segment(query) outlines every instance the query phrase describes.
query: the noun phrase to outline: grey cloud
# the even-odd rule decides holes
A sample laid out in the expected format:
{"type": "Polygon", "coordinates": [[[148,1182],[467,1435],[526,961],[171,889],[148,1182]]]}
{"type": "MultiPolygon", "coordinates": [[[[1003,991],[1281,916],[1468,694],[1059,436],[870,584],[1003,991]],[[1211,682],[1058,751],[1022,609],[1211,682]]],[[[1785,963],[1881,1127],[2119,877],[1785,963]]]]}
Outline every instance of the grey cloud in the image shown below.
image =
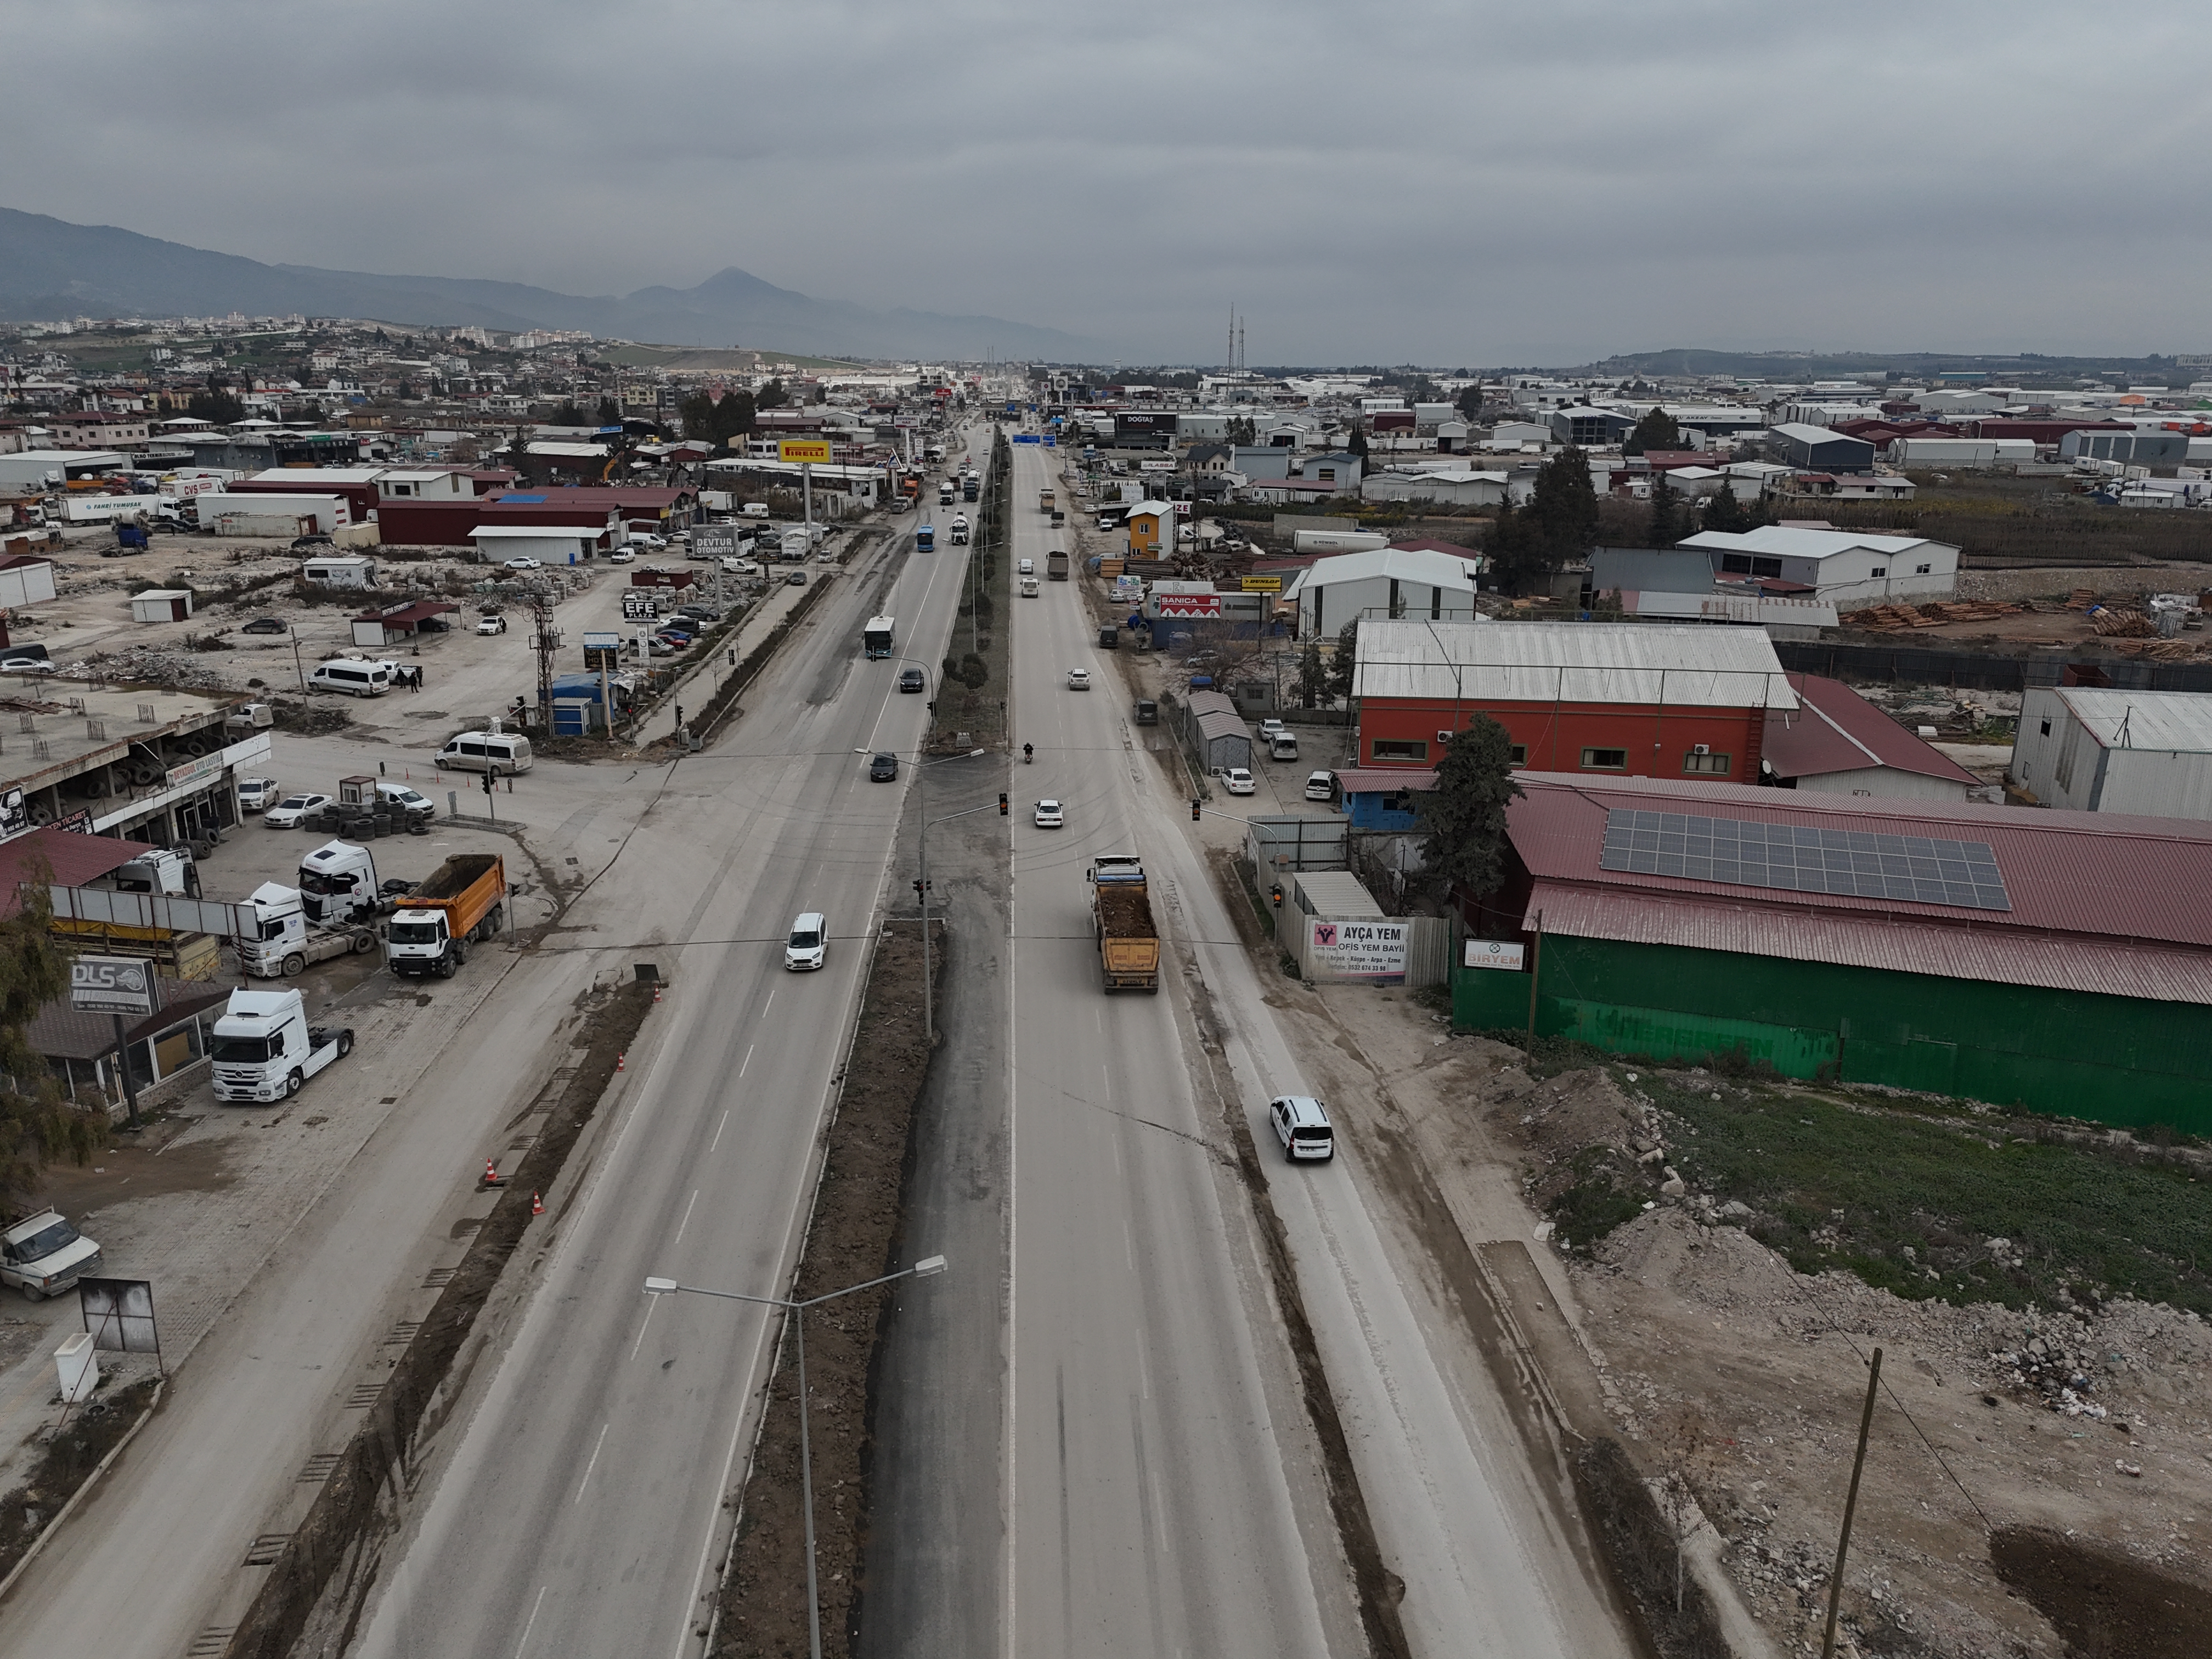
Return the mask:
{"type": "Polygon", "coordinates": [[[2201,12],[2177,3],[2086,13],[2076,4],[1856,5],[1839,14],[1746,3],[1500,6],[1282,3],[648,5],[386,3],[374,9],[106,3],[11,12],[8,205],[287,264],[523,282],[583,295],[691,285],[727,264],[828,301],[1015,318],[1116,343],[1133,359],[1218,360],[1229,304],[1246,313],[1254,361],[1522,362],[1680,344],[2142,351],[2212,348],[2190,273],[2206,254],[2201,12]]]}

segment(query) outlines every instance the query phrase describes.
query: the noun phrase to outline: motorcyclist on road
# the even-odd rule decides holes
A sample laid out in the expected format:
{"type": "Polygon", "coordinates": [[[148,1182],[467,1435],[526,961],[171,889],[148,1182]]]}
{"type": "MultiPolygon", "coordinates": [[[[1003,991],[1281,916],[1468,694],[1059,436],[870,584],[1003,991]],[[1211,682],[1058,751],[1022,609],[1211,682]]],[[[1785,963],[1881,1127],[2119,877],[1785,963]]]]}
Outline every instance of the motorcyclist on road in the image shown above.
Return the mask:
{"type": "Polygon", "coordinates": [[[1025,763],[1030,763],[1033,760],[1033,745],[1026,742],[1023,747],[1023,752],[1025,763]]]}

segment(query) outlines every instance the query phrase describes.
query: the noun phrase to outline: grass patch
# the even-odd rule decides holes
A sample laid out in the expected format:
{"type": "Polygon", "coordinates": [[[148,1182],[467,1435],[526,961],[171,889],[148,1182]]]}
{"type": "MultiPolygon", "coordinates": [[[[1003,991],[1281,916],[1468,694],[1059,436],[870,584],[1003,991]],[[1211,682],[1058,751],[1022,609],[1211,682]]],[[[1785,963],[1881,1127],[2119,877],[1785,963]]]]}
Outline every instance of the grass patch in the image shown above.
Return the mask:
{"type": "Polygon", "coordinates": [[[1533,1079],[1543,1080],[1571,1071],[1609,1066],[1619,1058],[1610,1052],[1572,1038],[1540,1036],[1531,1042],[1525,1027],[1481,1030],[1474,1035],[1524,1051],[1523,1072],[1533,1079]]]}
{"type": "Polygon", "coordinates": [[[1571,1247],[1587,1246],[1642,1213],[1647,1199],[1635,1168],[1604,1146],[1589,1146],[1575,1154],[1570,1167],[1578,1179],[1547,1205],[1547,1213],[1553,1222],[1560,1242],[1571,1247]]]}
{"type": "Polygon", "coordinates": [[[1806,1273],[1838,1267],[1904,1297],[1964,1303],[1994,1301],[2015,1308],[2120,1293],[2212,1316],[2212,1188],[2183,1163],[2131,1143],[2070,1144],[2055,1133],[2021,1134],[2018,1119],[1947,1115],[1926,1102],[1840,1103],[1762,1085],[1715,1089],[1680,1073],[1644,1074],[1628,1088],[1646,1093],[1668,1119],[1669,1158],[1694,1189],[1753,1208],[1753,1233],[1806,1273]]]}

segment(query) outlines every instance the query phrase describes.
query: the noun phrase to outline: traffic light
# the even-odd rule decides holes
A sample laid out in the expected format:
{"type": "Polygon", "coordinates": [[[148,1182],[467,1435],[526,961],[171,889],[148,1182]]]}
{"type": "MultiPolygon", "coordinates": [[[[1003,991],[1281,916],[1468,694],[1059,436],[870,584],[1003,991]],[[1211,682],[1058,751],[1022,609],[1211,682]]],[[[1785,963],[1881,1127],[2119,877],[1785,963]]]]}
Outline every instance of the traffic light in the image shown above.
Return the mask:
{"type": "Polygon", "coordinates": [[[1200,798],[1192,798],[1190,803],[1191,818],[1194,823],[1201,821],[1201,805],[1200,798]]]}
{"type": "Polygon", "coordinates": [[[1006,792],[1000,792],[998,798],[999,811],[1002,817],[1010,814],[1010,805],[1009,794],[1006,792]]]}
{"type": "Polygon", "coordinates": [[[1272,905],[1279,910],[1282,905],[1285,896],[1284,890],[1280,883],[1277,883],[1271,885],[1270,896],[1272,905]]]}

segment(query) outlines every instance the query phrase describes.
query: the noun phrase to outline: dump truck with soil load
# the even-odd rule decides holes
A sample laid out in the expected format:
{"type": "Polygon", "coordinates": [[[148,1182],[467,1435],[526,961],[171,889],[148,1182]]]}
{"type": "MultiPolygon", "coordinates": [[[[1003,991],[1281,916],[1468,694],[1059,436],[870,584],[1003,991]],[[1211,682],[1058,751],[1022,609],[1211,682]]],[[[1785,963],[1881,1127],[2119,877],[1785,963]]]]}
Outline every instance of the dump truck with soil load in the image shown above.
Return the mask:
{"type": "Polygon", "coordinates": [[[1048,580],[1066,580],[1069,579],[1068,554],[1063,550],[1051,550],[1047,556],[1047,576],[1048,580]]]}
{"type": "Polygon", "coordinates": [[[1093,887],[1092,908],[1095,931],[1101,957],[1103,989],[1108,993],[1137,988],[1155,994],[1158,990],[1159,940],[1149,899],[1146,876],[1139,859],[1133,855],[1100,856],[1085,876],[1093,887]]]}
{"type": "Polygon", "coordinates": [[[507,890],[502,857],[495,853],[453,854],[410,893],[400,897],[386,933],[386,960],[396,975],[451,978],[465,960],[467,946],[495,934],[501,925],[507,890]]]}

